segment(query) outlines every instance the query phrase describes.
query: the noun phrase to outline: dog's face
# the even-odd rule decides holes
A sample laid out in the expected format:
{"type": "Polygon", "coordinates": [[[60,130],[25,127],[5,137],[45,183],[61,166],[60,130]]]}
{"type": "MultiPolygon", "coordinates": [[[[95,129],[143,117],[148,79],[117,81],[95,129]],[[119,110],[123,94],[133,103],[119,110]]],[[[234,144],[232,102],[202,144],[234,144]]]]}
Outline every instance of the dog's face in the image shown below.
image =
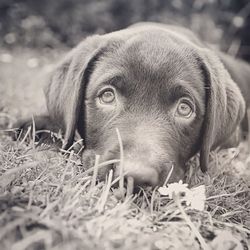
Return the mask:
{"type": "MultiPolygon", "coordinates": [[[[122,139],[124,154],[124,171],[133,176],[137,184],[141,185],[145,184],[156,185],[164,182],[173,164],[174,170],[171,179],[176,180],[183,178],[185,162],[197,151],[205,108],[205,101],[204,78],[199,63],[195,58],[192,50],[186,47],[181,48],[172,43],[169,47],[170,40],[164,45],[155,39],[139,41],[135,39],[128,44],[122,44],[116,49],[103,54],[95,65],[86,90],[85,103],[85,117],[86,129],[85,144],[87,149],[92,149],[102,156],[103,160],[116,159],[120,157],[120,148],[115,128],[119,130],[122,139]],[[145,49],[149,51],[151,53],[145,53],[145,49]]],[[[116,176],[120,173],[119,165],[113,166],[116,176]]]]}
{"type": "MultiPolygon", "coordinates": [[[[165,31],[161,28],[136,30],[131,29],[104,36],[95,37],[86,40],[70,53],[66,59],[59,65],[46,89],[47,104],[51,117],[61,124],[65,132],[65,147],[72,145],[76,129],[84,140],[85,148],[101,155],[102,161],[120,158],[121,152],[121,144],[118,139],[117,129],[122,139],[123,155],[123,172],[134,179],[136,185],[161,185],[167,177],[172,166],[174,166],[170,181],[176,181],[183,178],[186,161],[200,150],[200,161],[202,170],[206,169],[210,149],[218,146],[230,137],[244,115],[244,101],[238,88],[220,62],[209,50],[197,46],[181,35],[165,31]]],[[[120,164],[108,166],[102,173],[103,177],[108,170],[112,168],[117,177],[120,172],[120,164]]]]}

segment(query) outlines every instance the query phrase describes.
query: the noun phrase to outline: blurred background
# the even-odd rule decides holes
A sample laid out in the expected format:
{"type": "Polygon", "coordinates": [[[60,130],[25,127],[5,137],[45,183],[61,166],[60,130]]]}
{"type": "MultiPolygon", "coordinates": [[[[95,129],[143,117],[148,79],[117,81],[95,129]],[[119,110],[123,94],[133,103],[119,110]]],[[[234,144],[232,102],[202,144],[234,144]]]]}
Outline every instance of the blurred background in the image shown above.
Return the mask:
{"type": "Polygon", "coordinates": [[[88,35],[95,33],[101,34],[123,28],[133,23],[141,21],[153,21],[165,23],[179,24],[188,27],[198,34],[203,39],[211,43],[234,56],[238,56],[250,61],[250,0],[130,0],[38,0],[0,0],[0,44],[2,48],[11,49],[18,47],[37,49],[72,47],[88,35]]]}

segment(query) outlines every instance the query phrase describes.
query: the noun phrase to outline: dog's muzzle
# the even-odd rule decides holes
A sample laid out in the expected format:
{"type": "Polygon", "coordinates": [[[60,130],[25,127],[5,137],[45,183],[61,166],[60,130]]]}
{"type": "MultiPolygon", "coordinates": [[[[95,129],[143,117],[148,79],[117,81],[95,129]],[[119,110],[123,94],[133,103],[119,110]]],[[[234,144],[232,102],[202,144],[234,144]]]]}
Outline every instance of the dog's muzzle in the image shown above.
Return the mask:
{"type": "Polygon", "coordinates": [[[125,179],[125,182],[130,182],[127,180],[131,180],[133,179],[134,186],[146,187],[147,186],[155,187],[159,182],[159,172],[154,168],[150,166],[146,166],[145,163],[142,163],[136,160],[131,160],[125,159],[125,160],[120,163],[121,164],[116,164],[114,171],[114,176],[117,177],[123,175],[125,179]]]}

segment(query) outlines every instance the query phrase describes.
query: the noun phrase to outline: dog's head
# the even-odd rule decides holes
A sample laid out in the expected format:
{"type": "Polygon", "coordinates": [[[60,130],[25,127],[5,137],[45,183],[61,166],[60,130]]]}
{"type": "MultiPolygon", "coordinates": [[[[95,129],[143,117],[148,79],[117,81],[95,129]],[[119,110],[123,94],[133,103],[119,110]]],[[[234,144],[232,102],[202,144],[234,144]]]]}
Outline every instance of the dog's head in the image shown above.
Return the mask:
{"type": "MultiPolygon", "coordinates": [[[[155,28],[146,30],[135,28],[130,29],[101,36],[94,36],[87,39],[71,52],[65,60],[57,67],[46,89],[47,104],[51,117],[65,130],[65,148],[69,147],[73,142],[76,129],[84,140],[85,147],[101,155],[103,161],[120,157],[120,146],[116,131],[117,127],[122,140],[123,150],[123,170],[127,176],[132,176],[138,185],[161,185],[165,180],[173,164],[174,168],[171,181],[183,178],[186,161],[196,153],[200,151],[200,161],[201,169],[205,172],[208,162],[208,157],[210,150],[222,144],[232,135],[244,115],[244,101],[238,88],[216,56],[208,49],[200,47],[174,32],[155,28]]],[[[106,169],[113,168],[117,176],[120,171],[118,163],[116,167],[111,165],[106,169]]]]}

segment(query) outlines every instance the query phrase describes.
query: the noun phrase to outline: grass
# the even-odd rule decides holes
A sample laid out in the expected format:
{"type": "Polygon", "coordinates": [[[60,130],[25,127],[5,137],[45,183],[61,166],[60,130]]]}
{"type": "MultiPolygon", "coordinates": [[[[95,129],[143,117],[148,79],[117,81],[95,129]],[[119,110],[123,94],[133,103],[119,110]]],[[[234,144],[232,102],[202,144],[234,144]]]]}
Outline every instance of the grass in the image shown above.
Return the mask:
{"type": "MultiPolygon", "coordinates": [[[[45,145],[38,145],[34,142],[32,130],[27,142],[21,141],[15,142],[3,131],[0,136],[0,249],[20,250],[25,249],[108,249],[151,249],[155,250],[180,249],[249,249],[250,241],[250,194],[249,190],[250,176],[250,160],[247,142],[242,143],[237,149],[224,150],[219,152],[212,152],[208,175],[202,174],[199,169],[197,156],[190,160],[186,180],[191,186],[206,185],[205,211],[195,210],[183,205],[178,198],[170,199],[165,196],[161,196],[157,190],[141,190],[140,195],[123,197],[123,190],[113,187],[111,172],[105,182],[97,182],[98,171],[104,165],[99,163],[98,156],[90,159],[89,166],[82,166],[79,155],[73,152],[59,152],[45,145]]],[[[0,59],[3,54],[9,54],[13,56],[11,62],[0,62],[0,91],[3,97],[1,101],[0,124],[2,129],[13,123],[15,117],[32,113],[39,109],[43,102],[40,91],[46,72],[50,70],[51,64],[64,54],[60,52],[52,54],[45,51],[17,51],[0,51],[0,59]]],[[[117,160],[122,162],[122,143],[120,143],[121,149],[121,158],[117,160]]],[[[118,182],[122,186],[122,178],[118,182]]]]}

